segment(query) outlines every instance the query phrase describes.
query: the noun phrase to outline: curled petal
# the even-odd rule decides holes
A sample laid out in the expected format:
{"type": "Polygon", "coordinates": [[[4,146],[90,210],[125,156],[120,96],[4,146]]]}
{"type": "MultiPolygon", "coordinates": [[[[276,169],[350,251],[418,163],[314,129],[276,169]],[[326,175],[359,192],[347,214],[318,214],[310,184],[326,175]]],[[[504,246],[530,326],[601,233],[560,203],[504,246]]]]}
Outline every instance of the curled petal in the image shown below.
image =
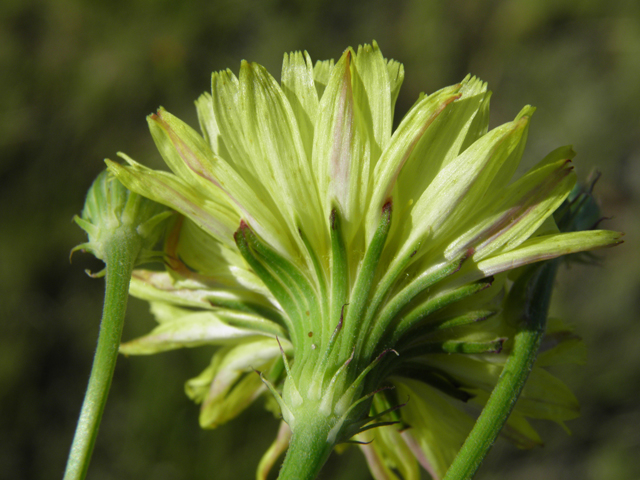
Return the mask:
{"type": "Polygon", "coordinates": [[[201,405],[200,424],[203,428],[214,428],[234,418],[256,399],[266,388],[254,369],[268,369],[280,355],[280,348],[275,340],[260,340],[246,341],[236,346],[221,349],[214,354],[210,366],[197,377],[188,381],[185,386],[186,394],[201,405]]]}

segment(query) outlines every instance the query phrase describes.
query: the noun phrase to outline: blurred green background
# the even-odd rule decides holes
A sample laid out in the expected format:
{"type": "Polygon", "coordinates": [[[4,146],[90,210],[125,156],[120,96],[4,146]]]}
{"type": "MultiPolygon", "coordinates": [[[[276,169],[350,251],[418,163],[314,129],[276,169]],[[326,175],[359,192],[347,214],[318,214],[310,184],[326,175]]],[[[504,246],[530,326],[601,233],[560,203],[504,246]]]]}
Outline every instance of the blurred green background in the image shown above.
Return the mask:
{"type": "MultiPolygon", "coordinates": [[[[337,58],[345,47],[377,39],[384,54],[405,63],[406,77],[395,114],[399,119],[422,91],[430,92],[456,82],[470,72],[489,82],[492,97],[492,126],[511,120],[525,103],[537,106],[523,163],[530,165],[561,144],[572,143],[579,154],[575,162],[581,179],[596,167],[604,174],[597,188],[604,214],[612,217],[603,226],[627,232],[625,245],[601,253],[602,267],[577,267],[561,272],[552,312],[575,325],[590,349],[587,367],[569,367],[560,372],[582,402],[583,416],[571,422],[572,437],[554,425],[540,424],[547,446],[525,453],[499,443],[479,473],[478,479],[640,479],[640,257],[636,240],[640,225],[640,3],[635,0],[449,1],[214,0],[189,2],[158,0],[4,0],[0,5],[0,386],[0,479],[44,479],[61,478],[92,360],[101,308],[103,282],[86,277],[83,269],[99,270],[100,263],[81,253],[68,263],[69,250],[84,239],[70,218],[81,211],[86,190],[103,166],[102,159],[121,150],[154,168],[162,165],[146,127],[145,116],[161,106],[197,126],[193,100],[210,85],[210,72],[228,67],[237,72],[241,58],[264,64],[278,79],[283,52],[306,49],[314,59],[337,58]]],[[[90,479],[250,479],[279,422],[256,405],[235,421],[214,431],[202,431],[197,424],[198,409],[183,394],[183,383],[206,367],[212,351],[204,348],[149,357],[120,358],[89,475],[90,479]]],[[[322,478],[370,479],[357,449],[331,459],[322,478]]],[[[145,304],[132,299],[124,334],[127,339],[149,330],[153,323],[145,304]]]]}

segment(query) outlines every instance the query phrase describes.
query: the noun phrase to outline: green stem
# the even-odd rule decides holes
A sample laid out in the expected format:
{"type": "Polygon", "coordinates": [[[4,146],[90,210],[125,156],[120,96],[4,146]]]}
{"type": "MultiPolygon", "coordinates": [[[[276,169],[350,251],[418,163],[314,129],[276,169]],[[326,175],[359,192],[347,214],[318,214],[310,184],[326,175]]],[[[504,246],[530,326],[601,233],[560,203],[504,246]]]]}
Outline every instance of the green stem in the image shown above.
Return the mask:
{"type": "Polygon", "coordinates": [[[445,475],[444,480],[466,480],[472,478],[491,448],[514,407],[517,400],[534,365],[539,347],[546,328],[546,320],[558,261],[551,261],[535,267],[525,273],[514,285],[510,297],[514,301],[511,305],[521,302],[521,323],[515,336],[513,349],[506,363],[497,383],[477,421],[454,461],[445,475]]]}
{"type": "Polygon", "coordinates": [[[141,238],[131,229],[123,227],[117,230],[107,243],[105,250],[106,273],[104,306],[97,347],[89,381],[65,471],[64,480],[80,480],[85,478],[88,468],[102,415],[110,387],[117,358],[123,326],[130,280],[135,261],[141,248],[141,238]]]}
{"type": "Polygon", "coordinates": [[[334,444],[327,441],[332,426],[322,414],[308,415],[307,421],[296,421],[296,427],[292,435],[288,450],[277,480],[314,480],[334,448],[334,444]]]}

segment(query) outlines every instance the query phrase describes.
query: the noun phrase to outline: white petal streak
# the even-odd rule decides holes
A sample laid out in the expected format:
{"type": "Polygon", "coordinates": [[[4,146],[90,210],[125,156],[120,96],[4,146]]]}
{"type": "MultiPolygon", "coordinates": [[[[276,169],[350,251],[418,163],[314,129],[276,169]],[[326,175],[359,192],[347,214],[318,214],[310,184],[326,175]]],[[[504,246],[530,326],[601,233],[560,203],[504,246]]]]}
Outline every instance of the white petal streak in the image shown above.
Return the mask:
{"type": "Polygon", "coordinates": [[[343,211],[347,210],[349,190],[349,178],[351,162],[351,145],[353,134],[353,109],[351,83],[349,70],[347,67],[345,78],[341,88],[336,119],[336,127],[333,132],[333,137],[331,157],[330,163],[331,167],[331,183],[333,192],[338,201],[343,208],[343,211]]]}
{"type": "Polygon", "coordinates": [[[360,204],[369,182],[369,152],[366,132],[359,124],[358,112],[354,104],[354,96],[352,82],[352,58],[354,54],[351,50],[347,50],[333,69],[332,73],[320,104],[313,149],[313,168],[316,173],[325,216],[328,218],[329,213],[336,203],[340,208],[345,222],[344,232],[348,240],[352,236],[362,218],[365,206],[360,204]]]}

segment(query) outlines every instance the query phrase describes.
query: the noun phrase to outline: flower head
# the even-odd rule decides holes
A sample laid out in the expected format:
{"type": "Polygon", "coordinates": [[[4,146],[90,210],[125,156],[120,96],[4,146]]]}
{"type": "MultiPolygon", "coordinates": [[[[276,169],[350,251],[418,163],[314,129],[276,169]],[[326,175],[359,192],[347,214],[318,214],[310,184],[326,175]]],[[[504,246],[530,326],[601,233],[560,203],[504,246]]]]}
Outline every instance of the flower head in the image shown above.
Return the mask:
{"type": "MultiPolygon", "coordinates": [[[[269,388],[295,440],[320,437],[328,453],[338,441],[377,439],[363,449],[376,478],[393,478],[393,468],[407,478],[417,478],[416,459],[436,477],[443,474],[468,431],[471,418],[456,405],[484,403],[503,366],[515,327],[514,313],[506,307],[513,283],[523,265],[619,243],[619,233],[603,231],[560,233],[552,216],[575,184],[570,146],[556,149],[519,179],[512,179],[525,145],[533,107],[525,106],[513,121],[488,131],[490,91],[475,76],[418,99],[393,132],[394,106],[405,73],[401,64],[383,57],[376,43],[345,51],[339,60],[313,63],[306,52],[285,55],[280,84],[260,65],[243,62],[238,77],[229,71],[213,73],[211,94],[203,94],[196,102],[202,135],[162,109],[148,119],[153,138],[171,173],[150,170],[123,154],[127,167],[108,161],[110,169],[129,189],[181,213],[165,241],[166,272],[135,271],[130,292],[149,301],[160,324],[151,334],[121,346],[125,353],[153,353],[179,347],[212,344],[221,345],[205,372],[187,383],[187,394],[202,405],[201,425],[211,428],[230,419],[269,388]]],[[[523,447],[541,442],[525,417],[550,419],[561,422],[577,415],[576,400],[562,383],[538,367],[504,434],[523,447]]],[[[547,360],[576,360],[579,341],[557,321],[549,326],[547,360]]],[[[280,434],[268,458],[287,443],[280,434]]]]}

